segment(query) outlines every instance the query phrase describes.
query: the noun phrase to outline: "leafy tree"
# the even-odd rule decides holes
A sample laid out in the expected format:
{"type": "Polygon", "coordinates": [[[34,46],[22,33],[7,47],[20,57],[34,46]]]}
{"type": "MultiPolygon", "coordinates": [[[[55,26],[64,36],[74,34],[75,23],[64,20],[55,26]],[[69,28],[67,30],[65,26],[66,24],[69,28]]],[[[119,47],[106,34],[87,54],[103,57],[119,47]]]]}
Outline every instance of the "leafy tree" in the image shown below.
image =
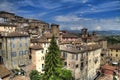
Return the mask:
{"type": "Polygon", "coordinates": [[[32,70],[30,74],[31,75],[29,75],[31,80],[42,80],[42,74],[41,74],[36,70],[32,70]]]}
{"type": "Polygon", "coordinates": [[[58,76],[60,79],[61,80],[72,80],[72,75],[71,71],[64,68],[59,68],[58,70],[57,68],[58,76]]]}

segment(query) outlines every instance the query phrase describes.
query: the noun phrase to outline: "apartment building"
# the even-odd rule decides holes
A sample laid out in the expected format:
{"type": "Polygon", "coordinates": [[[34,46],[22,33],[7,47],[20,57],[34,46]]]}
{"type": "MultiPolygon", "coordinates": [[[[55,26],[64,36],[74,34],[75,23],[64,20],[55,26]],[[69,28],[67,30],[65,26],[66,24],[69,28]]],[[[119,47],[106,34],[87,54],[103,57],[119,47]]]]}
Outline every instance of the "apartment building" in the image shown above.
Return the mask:
{"type": "Polygon", "coordinates": [[[2,42],[2,50],[1,48],[2,52],[2,56],[4,64],[8,69],[16,69],[20,67],[18,66],[27,65],[29,64],[29,49],[30,39],[28,35],[29,34],[25,34],[17,32],[10,32],[12,33],[2,34],[0,38],[2,42]]]}
{"type": "Polygon", "coordinates": [[[80,50],[76,49],[75,46],[73,46],[69,44],[65,45],[67,46],[63,45],[65,46],[60,45],[61,55],[62,60],[63,58],[64,63],[64,67],[67,69],[72,71],[72,76],[76,79],[80,79],[81,77],[80,66],[81,66],[80,62],[81,64],[80,60],[81,56],[80,50]]]}
{"type": "Polygon", "coordinates": [[[0,30],[1,34],[3,32],[11,32],[15,31],[17,26],[15,25],[3,23],[0,23],[0,30]]]}
{"type": "Polygon", "coordinates": [[[101,47],[97,45],[90,45],[88,46],[87,47],[87,52],[88,50],[87,56],[88,54],[88,60],[87,71],[87,75],[88,79],[86,80],[93,80],[98,76],[99,72],[98,72],[100,68],[101,52],[101,47]]]}
{"type": "Polygon", "coordinates": [[[49,42],[48,39],[44,36],[39,37],[41,38],[33,39],[31,40],[30,51],[32,64],[35,68],[34,69],[42,73],[44,73],[44,67],[45,63],[44,62],[45,58],[45,54],[48,52],[48,48],[50,44],[50,40],[49,42]]]}
{"type": "Polygon", "coordinates": [[[119,61],[120,63],[120,44],[117,44],[109,46],[109,56],[110,60],[113,64],[115,64],[113,63],[118,64],[119,61]]]}

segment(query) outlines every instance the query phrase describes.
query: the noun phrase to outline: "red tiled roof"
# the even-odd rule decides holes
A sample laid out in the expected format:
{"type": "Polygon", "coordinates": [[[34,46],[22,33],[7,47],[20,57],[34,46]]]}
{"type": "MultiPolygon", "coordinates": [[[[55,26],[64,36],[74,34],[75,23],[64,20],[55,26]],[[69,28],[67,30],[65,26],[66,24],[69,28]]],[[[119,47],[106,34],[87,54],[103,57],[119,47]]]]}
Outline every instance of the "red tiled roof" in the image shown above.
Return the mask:
{"type": "Polygon", "coordinates": [[[111,71],[115,70],[115,67],[109,65],[108,65],[101,66],[102,69],[113,70],[111,71]]]}

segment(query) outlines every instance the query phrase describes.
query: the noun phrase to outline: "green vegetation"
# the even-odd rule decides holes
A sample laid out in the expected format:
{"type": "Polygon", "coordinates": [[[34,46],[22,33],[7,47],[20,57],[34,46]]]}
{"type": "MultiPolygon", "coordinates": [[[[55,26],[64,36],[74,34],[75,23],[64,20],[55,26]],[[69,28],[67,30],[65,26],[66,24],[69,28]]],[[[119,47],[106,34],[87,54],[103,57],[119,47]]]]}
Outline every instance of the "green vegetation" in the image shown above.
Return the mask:
{"type": "Polygon", "coordinates": [[[42,75],[40,74],[36,71],[32,71],[30,75],[30,79],[33,80],[74,80],[72,79],[72,75],[71,71],[64,68],[63,67],[62,61],[60,57],[61,55],[59,48],[55,40],[54,36],[53,36],[49,47],[48,50],[48,52],[45,56],[45,69],[44,67],[45,73],[42,75]]]}
{"type": "Polygon", "coordinates": [[[113,80],[117,80],[115,76],[113,74],[113,80]]]}
{"type": "Polygon", "coordinates": [[[106,36],[105,38],[107,39],[109,45],[110,44],[115,44],[120,43],[120,36],[106,36]]]}
{"type": "Polygon", "coordinates": [[[32,70],[30,74],[30,79],[33,80],[44,80],[42,79],[43,75],[41,74],[36,70],[32,70]]]}
{"type": "Polygon", "coordinates": [[[44,79],[47,80],[70,80],[72,77],[71,71],[64,69],[62,64],[61,57],[60,59],[61,54],[58,46],[55,40],[54,36],[53,36],[49,47],[48,50],[48,52],[45,57],[45,70],[44,79]]]}
{"type": "Polygon", "coordinates": [[[45,57],[45,79],[48,80],[50,80],[48,79],[52,76],[56,76],[57,72],[57,70],[55,69],[62,67],[61,65],[60,52],[59,48],[53,36],[50,44],[50,45],[48,49],[48,52],[45,57]]]}

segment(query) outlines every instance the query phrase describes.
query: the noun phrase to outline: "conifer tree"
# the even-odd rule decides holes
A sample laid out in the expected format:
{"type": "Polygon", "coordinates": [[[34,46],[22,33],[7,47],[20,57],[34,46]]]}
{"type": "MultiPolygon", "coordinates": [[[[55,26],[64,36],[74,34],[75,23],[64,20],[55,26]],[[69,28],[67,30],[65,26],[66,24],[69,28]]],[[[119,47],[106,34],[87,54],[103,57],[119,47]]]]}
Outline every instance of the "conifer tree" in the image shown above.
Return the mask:
{"type": "Polygon", "coordinates": [[[47,80],[51,80],[49,79],[53,76],[57,76],[57,70],[56,69],[61,67],[60,53],[59,47],[58,46],[55,40],[55,39],[54,35],[51,40],[49,48],[48,47],[48,52],[45,57],[45,70],[44,79],[47,80]]]}

